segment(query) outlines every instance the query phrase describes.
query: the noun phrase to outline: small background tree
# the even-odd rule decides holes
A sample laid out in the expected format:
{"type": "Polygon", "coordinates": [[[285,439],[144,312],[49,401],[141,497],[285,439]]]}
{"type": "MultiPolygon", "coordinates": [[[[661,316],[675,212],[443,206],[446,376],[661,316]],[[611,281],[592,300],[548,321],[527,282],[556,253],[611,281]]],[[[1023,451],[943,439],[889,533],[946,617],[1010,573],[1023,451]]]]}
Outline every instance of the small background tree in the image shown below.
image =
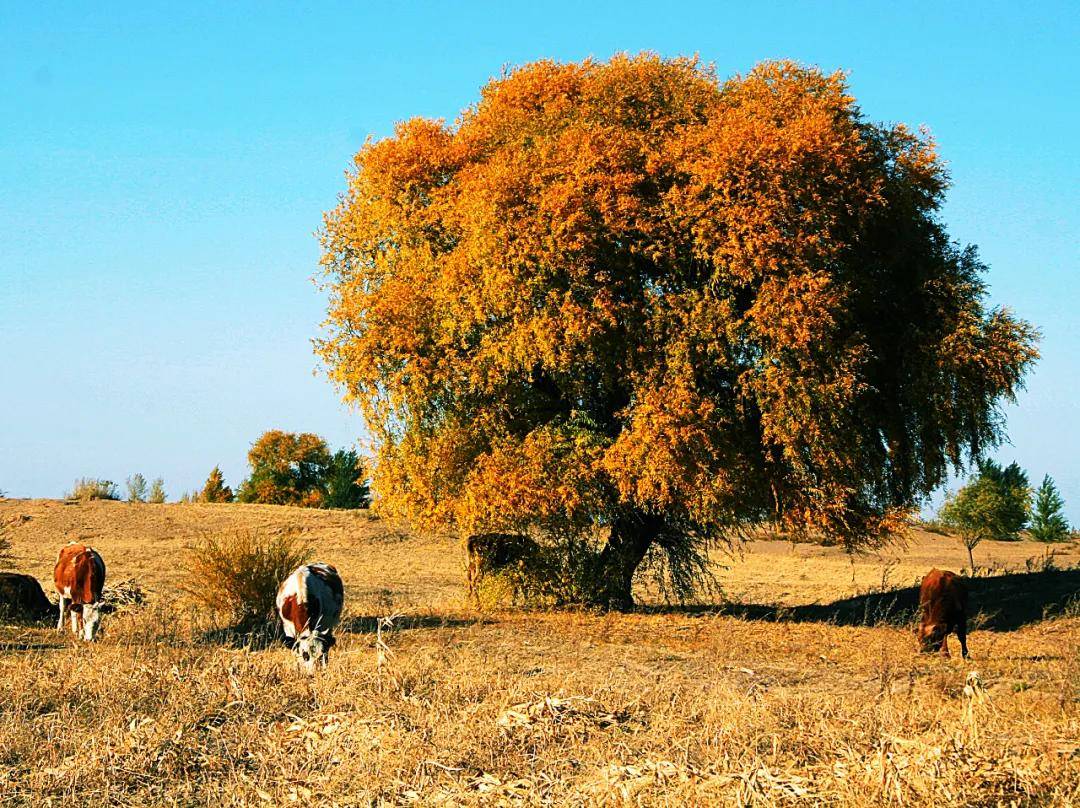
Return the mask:
{"type": "Polygon", "coordinates": [[[224,503],[233,501],[233,493],[230,487],[225,485],[223,475],[218,466],[215,466],[211,472],[205,484],[200,498],[203,502],[212,503],[224,503]]]}
{"type": "Polygon", "coordinates": [[[163,479],[159,477],[152,481],[148,498],[148,502],[155,504],[162,504],[166,502],[166,493],[164,488],[163,479]]]}
{"type": "Polygon", "coordinates": [[[141,473],[137,473],[126,479],[126,484],[128,495],[127,501],[130,503],[145,503],[147,499],[147,482],[141,473]]]}
{"type": "Polygon", "coordinates": [[[366,471],[363,463],[355,451],[342,449],[334,453],[327,468],[325,480],[325,494],[323,502],[324,507],[349,509],[366,508],[370,505],[370,491],[366,476],[366,471]]]}
{"type": "Polygon", "coordinates": [[[240,486],[238,497],[241,502],[296,505],[318,507],[322,505],[325,492],[325,481],[331,458],[325,439],[311,433],[291,433],[278,430],[271,430],[263,434],[252,446],[248,454],[251,474],[240,486]]]}
{"type": "Polygon", "coordinates": [[[1015,461],[1004,467],[989,458],[978,463],[979,477],[997,487],[1000,496],[999,503],[999,511],[994,518],[1000,532],[994,537],[998,540],[1018,540],[1020,531],[1025,527],[1030,517],[1031,499],[1032,492],[1027,474],[1015,461]]]}
{"type": "Polygon", "coordinates": [[[1007,512],[1008,505],[999,486],[990,478],[978,476],[946,500],[941,510],[940,517],[941,522],[959,535],[969,554],[969,562],[972,573],[976,570],[973,558],[973,549],[984,540],[994,540],[1007,531],[1001,516],[1007,512]]]}
{"type": "Polygon", "coordinates": [[[1047,474],[1034,494],[1034,505],[1029,532],[1033,539],[1044,542],[1057,542],[1066,541],[1070,535],[1069,525],[1063,513],[1064,503],[1052,478],[1047,474]]]}

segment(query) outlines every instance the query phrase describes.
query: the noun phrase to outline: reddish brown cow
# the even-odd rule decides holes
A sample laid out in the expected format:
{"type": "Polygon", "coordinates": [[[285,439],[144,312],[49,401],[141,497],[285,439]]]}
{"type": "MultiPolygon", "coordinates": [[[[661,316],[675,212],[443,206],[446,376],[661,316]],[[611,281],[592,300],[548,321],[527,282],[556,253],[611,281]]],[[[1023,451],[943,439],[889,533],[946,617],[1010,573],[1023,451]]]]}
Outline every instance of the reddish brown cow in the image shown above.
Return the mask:
{"type": "Polygon", "coordinates": [[[61,549],[54,571],[54,584],[59,597],[59,618],[57,630],[63,631],[66,610],[70,612],[72,633],[77,636],[81,635],[87,641],[94,641],[100,622],[102,600],[101,596],[105,578],[105,565],[100,555],[91,547],[75,543],[70,543],[61,549]]]}
{"type": "Polygon", "coordinates": [[[943,656],[949,656],[947,641],[948,634],[955,632],[961,646],[963,658],[969,656],[966,643],[967,629],[967,589],[961,578],[951,571],[942,571],[934,568],[924,577],[920,590],[920,600],[921,622],[918,633],[919,641],[924,652],[940,651],[943,656]]]}

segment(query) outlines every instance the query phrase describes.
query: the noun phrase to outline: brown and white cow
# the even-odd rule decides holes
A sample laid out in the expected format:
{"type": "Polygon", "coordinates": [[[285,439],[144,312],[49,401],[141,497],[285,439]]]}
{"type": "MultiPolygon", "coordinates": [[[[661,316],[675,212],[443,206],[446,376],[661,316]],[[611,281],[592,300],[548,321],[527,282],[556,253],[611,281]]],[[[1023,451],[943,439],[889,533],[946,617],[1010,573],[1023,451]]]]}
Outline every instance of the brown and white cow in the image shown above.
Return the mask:
{"type": "Polygon", "coordinates": [[[59,616],[57,631],[63,631],[66,612],[70,613],[71,629],[74,634],[89,642],[94,640],[100,623],[102,602],[101,598],[106,572],[105,565],[100,555],[91,547],[75,543],[70,543],[61,549],[54,571],[54,583],[59,599],[59,616]]]}
{"type": "Polygon", "coordinates": [[[920,590],[920,603],[921,621],[918,633],[919,641],[924,652],[940,651],[943,656],[948,656],[947,637],[950,633],[955,632],[961,646],[963,658],[969,656],[966,643],[967,629],[967,589],[960,576],[950,571],[942,571],[934,568],[924,577],[920,590]]]}
{"type": "Polygon", "coordinates": [[[293,648],[302,667],[309,673],[314,673],[316,664],[326,665],[329,651],[336,641],[332,633],[339,621],[342,612],[344,593],[342,581],[334,567],[323,562],[299,566],[280,586],[275,600],[286,636],[293,641],[293,648]]]}

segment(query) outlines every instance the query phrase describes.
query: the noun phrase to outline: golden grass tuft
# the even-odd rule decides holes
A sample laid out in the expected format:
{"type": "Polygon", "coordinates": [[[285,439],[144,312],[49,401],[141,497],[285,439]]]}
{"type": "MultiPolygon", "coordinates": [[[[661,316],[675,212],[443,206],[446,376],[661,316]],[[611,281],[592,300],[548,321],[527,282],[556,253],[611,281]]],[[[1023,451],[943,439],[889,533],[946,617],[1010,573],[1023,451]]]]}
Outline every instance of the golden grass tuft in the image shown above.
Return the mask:
{"type": "Polygon", "coordinates": [[[85,502],[95,500],[119,500],[119,490],[115,483],[108,480],[93,478],[79,478],[75,482],[71,491],[65,498],[85,502]]]}
{"type": "Polygon", "coordinates": [[[181,589],[191,604],[227,621],[237,628],[248,629],[273,619],[277,589],[288,574],[311,558],[313,547],[293,531],[266,532],[258,530],[235,529],[227,532],[206,535],[188,551],[185,560],[185,579],[181,589]]]}

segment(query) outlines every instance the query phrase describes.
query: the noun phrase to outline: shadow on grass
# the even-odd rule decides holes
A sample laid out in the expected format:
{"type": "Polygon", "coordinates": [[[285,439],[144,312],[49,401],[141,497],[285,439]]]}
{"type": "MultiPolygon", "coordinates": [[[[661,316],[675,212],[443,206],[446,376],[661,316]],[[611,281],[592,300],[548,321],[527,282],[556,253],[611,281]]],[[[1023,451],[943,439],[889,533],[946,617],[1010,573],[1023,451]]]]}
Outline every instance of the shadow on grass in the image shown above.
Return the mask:
{"type": "MultiPolygon", "coordinates": [[[[237,649],[262,650],[277,647],[292,648],[292,642],[281,629],[277,620],[263,624],[217,627],[202,631],[199,635],[199,640],[202,644],[217,645],[237,649]]],[[[481,617],[465,619],[435,615],[403,615],[393,620],[393,630],[462,628],[478,624],[489,624],[496,621],[481,617]]],[[[357,615],[344,618],[335,629],[336,634],[377,634],[378,617],[357,615]]]]}
{"type": "Polygon", "coordinates": [[[204,630],[198,635],[200,644],[217,645],[235,649],[245,649],[256,651],[277,647],[291,647],[279,624],[268,622],[255,624],[243,624],[226,627],[217,627],[204,630]]]}
{"type": "MultiPolygon", "coordinates": [[[[969,588],[969,622],[974,630],[1013,631],[1030,624],[1062,614],[1080,596],[1080,568],[964,579],[969,588]]],[[[914,586],[852,597],[825,604],[812,604],[792,607],[733,603],[712,608],[698,607],[645,609],[645,611],[722,614],[728,614],[754,620],[798,622],[823,622],[847,626],[862,626],[888,624],[903,625],[914,621],[918,611],[919,589],[914,586]]]]}
{"type": "MultiPolygon", "coordinates": [[[[393,620],[393,627],[394,631],[414,629],[439,629],[468,627],[475,625],[486,625],[498,622],[490,618],[479,616],[472,618],[461,618],[436,615],[403,615],[393,620]]],[[[344,619],[339,625],[337,630],[344,633],[357,634],[376,634],[379,618],[372,616],[351,616],[344,619]]]]}
{"type": "Polygon", "coordinates": [[[25,652],[34,651],[57,650],[64,649],[66,645],[59,642],[4,641],[0,641],[0,653],[11,652],[25,652]]]}

